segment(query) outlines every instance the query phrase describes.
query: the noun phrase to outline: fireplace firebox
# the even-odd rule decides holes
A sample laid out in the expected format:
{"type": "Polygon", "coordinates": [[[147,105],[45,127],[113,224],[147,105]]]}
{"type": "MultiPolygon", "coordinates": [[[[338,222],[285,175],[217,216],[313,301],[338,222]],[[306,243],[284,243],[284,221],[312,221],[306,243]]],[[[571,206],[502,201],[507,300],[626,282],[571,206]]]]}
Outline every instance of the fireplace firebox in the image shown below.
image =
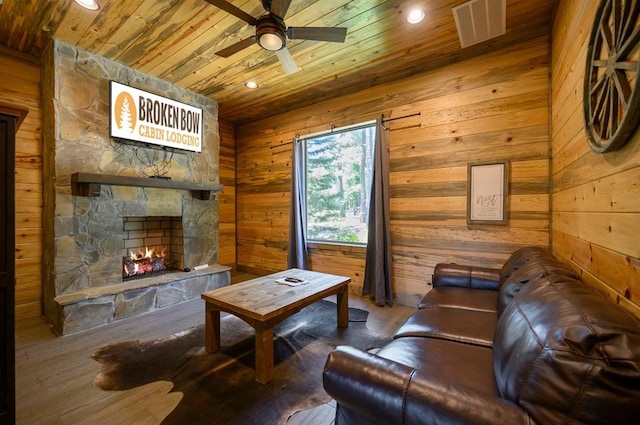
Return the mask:
{"type": "Polygon", "coordinates": [[[150,217],[123,217],[123,248],[122,277],[124,281],[152,276],[178,270],[182,270],[184,266],[182,221],[182,217],[152,216],[150,217]]]}

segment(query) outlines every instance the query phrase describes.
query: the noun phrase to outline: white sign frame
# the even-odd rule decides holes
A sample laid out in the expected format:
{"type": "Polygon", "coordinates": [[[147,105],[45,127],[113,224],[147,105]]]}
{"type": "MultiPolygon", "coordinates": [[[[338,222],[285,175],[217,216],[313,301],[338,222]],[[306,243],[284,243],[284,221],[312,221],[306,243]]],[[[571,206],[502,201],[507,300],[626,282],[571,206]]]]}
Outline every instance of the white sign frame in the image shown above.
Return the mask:
{"type": "Polygon", "coordinates": [[[467,224],[484,224],[507,225],[508,221],[509,166],[509,162],[498,162],[500,163],[480,164],[468,164],[467,203],[467,224]]]}
{"type": "Polygon", "coordinates": [[[198,153],[202,151],[203,139],[203,109],[196,107],[122,84],[115,81],[110,81],[109,111],[110,121],[110,127],[109,134],[111,138],[133,141],[164,148],[174,148],[198,153]]]}

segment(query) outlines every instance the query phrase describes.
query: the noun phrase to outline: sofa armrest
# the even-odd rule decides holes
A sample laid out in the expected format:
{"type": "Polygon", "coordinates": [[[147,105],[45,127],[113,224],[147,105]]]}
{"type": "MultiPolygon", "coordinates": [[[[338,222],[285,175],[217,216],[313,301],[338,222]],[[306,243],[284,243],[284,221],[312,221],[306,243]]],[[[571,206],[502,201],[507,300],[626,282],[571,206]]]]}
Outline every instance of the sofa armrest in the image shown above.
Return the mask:
{"type": "Polygon", "coordinates": [[[463,287],[468,288],[498,290],[500,275],[500,270],[497,269],[460,265],[453,263],[440,263],[435,266],[432,278],[432,283],[433,287],[463,287]]]}
{"type": "Polygon", "coordinates": [[[338,346],[330,353],[326,362],[323,374],[323,384],[326,392],[338,402],[353,410],[360,415],[375,423],[385,424],[402,423],[402,416],[404,408],[404,397],[412,376],[415,372],[414,368],[377,356],[373,355],[349,346],[338,346]]]}
{"type": "Polygon", "coordinates": [[[447,423],[456,424],[471,423],[483,425],[502,423],[531,425],[533,422],[524,410],[512,403],[498,397],[480,393],[469,388],[453,388],[446,382],[438,382],[426,376],[420,376],[419,371],[406,365],[347,346],[339,346],[330,353],[324,368],[323,379],[324,387],[328,394],[340,404],[373,423],[380,424],[394,423],[407,425],[416,424],[447,423]]]}

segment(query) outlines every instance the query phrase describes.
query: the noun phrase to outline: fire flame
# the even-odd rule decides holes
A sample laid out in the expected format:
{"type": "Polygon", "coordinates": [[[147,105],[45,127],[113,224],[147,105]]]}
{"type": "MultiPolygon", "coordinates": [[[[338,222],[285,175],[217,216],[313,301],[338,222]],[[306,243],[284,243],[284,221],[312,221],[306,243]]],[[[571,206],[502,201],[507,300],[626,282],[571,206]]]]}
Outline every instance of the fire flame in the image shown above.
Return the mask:
{"type": "Polygon", "coordinates": [[[137,255],[132,251],[130,251],[130,259],[133,261],[138,261],[144,258],[151,259],[158,257],[163,259],[166,255],[166,246],[158,253],[156,253],[156,248],[151,248],[145,247],[145,252],[140,251],[137,255]]]}
{"type": "Polygon", "coordinates": [[[129,257],[133,265],[132,270],[125,264],[123,264],[124,276],[130,276],[139,274],[143,274],[151,270],[149,261],[143,261],[146,260],[153,260],[157,258],[164,260],[166,253],[166,247],[161,249],[145,247],[144,253],[141,251],[137,254],[132,251],[129,252],[129,257]]]}

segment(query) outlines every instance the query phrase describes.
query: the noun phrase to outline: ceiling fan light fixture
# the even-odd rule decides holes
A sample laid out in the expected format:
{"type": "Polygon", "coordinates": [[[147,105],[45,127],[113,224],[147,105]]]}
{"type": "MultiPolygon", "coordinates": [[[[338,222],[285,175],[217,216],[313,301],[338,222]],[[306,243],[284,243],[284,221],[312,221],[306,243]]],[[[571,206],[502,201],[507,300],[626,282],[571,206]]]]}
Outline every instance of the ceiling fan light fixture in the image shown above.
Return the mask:
{"type": "Polygon", "coordinates": [[[98,10],[100,7],[97,1],[95,0],[74,0],[77,4],[86,9],[91,10],[98,10]]]}
{"type": "Polygon", "coordinates": [[[274,32],[266,32],[258,36],[258,42],[260,46],[267,50],[272,51],[277,51],[281,49],[285,46],[285,42],[284,37],[274,32]]]}
{"type": "Polygon", "coordinates": [[[283,21],[276,16],[270,14],[266,14],[259,18],[256,27],[256,38],[259,45],[264,49],[270,51],[278,51],[286,46],[286,41],[285,34],[286,28],[283,21]]]}
{"type": "Polygon", "coordinates": [[[415,24],[419,23],[423,21],[426,15],[424,11],[425,10],[419,9],[412,9],[407,16],[406,21],[411,24],[415,24]]]}

